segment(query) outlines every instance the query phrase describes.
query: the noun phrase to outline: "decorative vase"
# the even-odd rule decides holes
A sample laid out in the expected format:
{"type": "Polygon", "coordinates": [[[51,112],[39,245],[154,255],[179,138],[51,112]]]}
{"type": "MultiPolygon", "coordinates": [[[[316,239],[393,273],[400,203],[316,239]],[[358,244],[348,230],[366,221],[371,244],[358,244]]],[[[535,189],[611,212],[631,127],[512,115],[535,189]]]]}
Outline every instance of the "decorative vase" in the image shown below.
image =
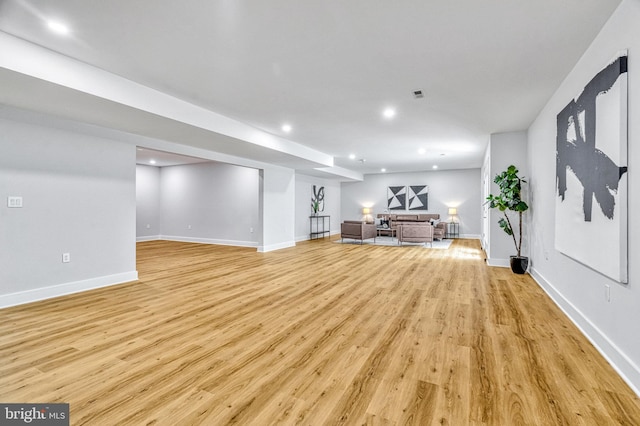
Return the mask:
{"type": "Polygon", "coordinates": [[[518,274],[522,274],[526,273],[528,266],[529,261],[528,257],[522,256],[510,256],[510,265],[512,272],[518,274]]]}

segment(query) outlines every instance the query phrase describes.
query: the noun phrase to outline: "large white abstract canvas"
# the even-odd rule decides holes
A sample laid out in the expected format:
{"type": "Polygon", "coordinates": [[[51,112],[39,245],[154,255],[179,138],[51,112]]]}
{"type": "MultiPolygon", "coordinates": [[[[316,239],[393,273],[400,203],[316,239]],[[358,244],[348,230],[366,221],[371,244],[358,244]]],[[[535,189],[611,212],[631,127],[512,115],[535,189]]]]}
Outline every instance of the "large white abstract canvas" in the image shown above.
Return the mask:
{"type": "Polygon", "coordinates": [[[555,249],[593,269],[619,282],[627,282],[628,255],[627,248],[627,56],[625,52],[620,54],[588,83],[580,94],[567,105],[557,116],[557,123],[555,241],[555,249]]]}

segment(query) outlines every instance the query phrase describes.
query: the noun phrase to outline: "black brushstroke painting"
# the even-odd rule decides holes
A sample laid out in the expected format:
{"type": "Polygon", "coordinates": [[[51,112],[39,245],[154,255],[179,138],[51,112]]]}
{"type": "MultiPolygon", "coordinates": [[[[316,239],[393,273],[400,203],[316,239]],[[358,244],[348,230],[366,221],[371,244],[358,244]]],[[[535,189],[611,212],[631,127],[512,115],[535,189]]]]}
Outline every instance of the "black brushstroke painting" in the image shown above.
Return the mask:
{"type": "Polygon", "coordinates": [[[620,75],[627,72],[627,56],[621,56],[596,75],[588,84],[581,95],[576,99],[571,101],[557,116],[557,184],[558,192],[563,202],[567,188],[567,170],[571,169],[583,187],[583,209],[585,222],[590,222],[592,214],[592,201],[594,196],[603,214],[610,219],[614,219],[615,199],[611,192],[617,192],[620,179],[627,170],[627,166],[618,166],[603,152],[595,147],[596,143],[596,100],[599,95],[607,93],[613,86],[620,75]],[[569,140],[568,133],[573,124],[575,131],[575,140],[569,140]],[[583,119],[579,116],[584,113],[583,119]]]}

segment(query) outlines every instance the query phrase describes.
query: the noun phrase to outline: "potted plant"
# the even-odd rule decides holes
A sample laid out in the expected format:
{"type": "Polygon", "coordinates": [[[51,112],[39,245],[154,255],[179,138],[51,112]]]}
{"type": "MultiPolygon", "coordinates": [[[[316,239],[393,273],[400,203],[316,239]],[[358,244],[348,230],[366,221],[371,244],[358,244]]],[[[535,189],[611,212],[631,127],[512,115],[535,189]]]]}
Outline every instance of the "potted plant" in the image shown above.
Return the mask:
{"type": "Polygon", "coordinates": [[[318,215],[318,214],[320,207],[320,202],[316,200],[312,200],[311,206],[313,215],[318,215]]]}
{"type": "Polygon", "coordinates": [[[517,254],[510,257],[510,265],[513,272],[519,274],[524,274],[527,270],[529,258],[521,255],[523,214],[528,209],[528,205],[521,199],[521,194],[522,184],[527,182],[518,176],[518,170],[514,165],[510,165],[506,170],[496,176],[494,181],[499,187],[500,191],[498,195],[489,194],[487,198],[490,208],[497,208],[503,213],[504,217],[499,219],[499,226],[509,235],[513,238],[517,254]],[[509,211],[517,213],[518,219],[518,238],[517,240],[508,213],[509,211]]]}

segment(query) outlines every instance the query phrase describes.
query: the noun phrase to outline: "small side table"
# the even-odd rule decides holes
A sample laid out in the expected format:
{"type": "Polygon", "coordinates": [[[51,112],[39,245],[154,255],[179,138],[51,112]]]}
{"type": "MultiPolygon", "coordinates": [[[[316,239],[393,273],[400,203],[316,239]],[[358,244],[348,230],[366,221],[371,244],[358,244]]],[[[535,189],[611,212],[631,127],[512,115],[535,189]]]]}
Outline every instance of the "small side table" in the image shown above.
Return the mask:
{"type": "Polygon", "coordinates": [[[446,233],[445,238],[459,238],[459,222],[450,222],[448,223],[447,224],[447,229],[446,233]]]}
{"type": "Polygon", "coordinates": [[[324,238],[325,233],[330,236],[330,215],[314,215],[309,217],[310,223],[310,239],[324,238]]]}

